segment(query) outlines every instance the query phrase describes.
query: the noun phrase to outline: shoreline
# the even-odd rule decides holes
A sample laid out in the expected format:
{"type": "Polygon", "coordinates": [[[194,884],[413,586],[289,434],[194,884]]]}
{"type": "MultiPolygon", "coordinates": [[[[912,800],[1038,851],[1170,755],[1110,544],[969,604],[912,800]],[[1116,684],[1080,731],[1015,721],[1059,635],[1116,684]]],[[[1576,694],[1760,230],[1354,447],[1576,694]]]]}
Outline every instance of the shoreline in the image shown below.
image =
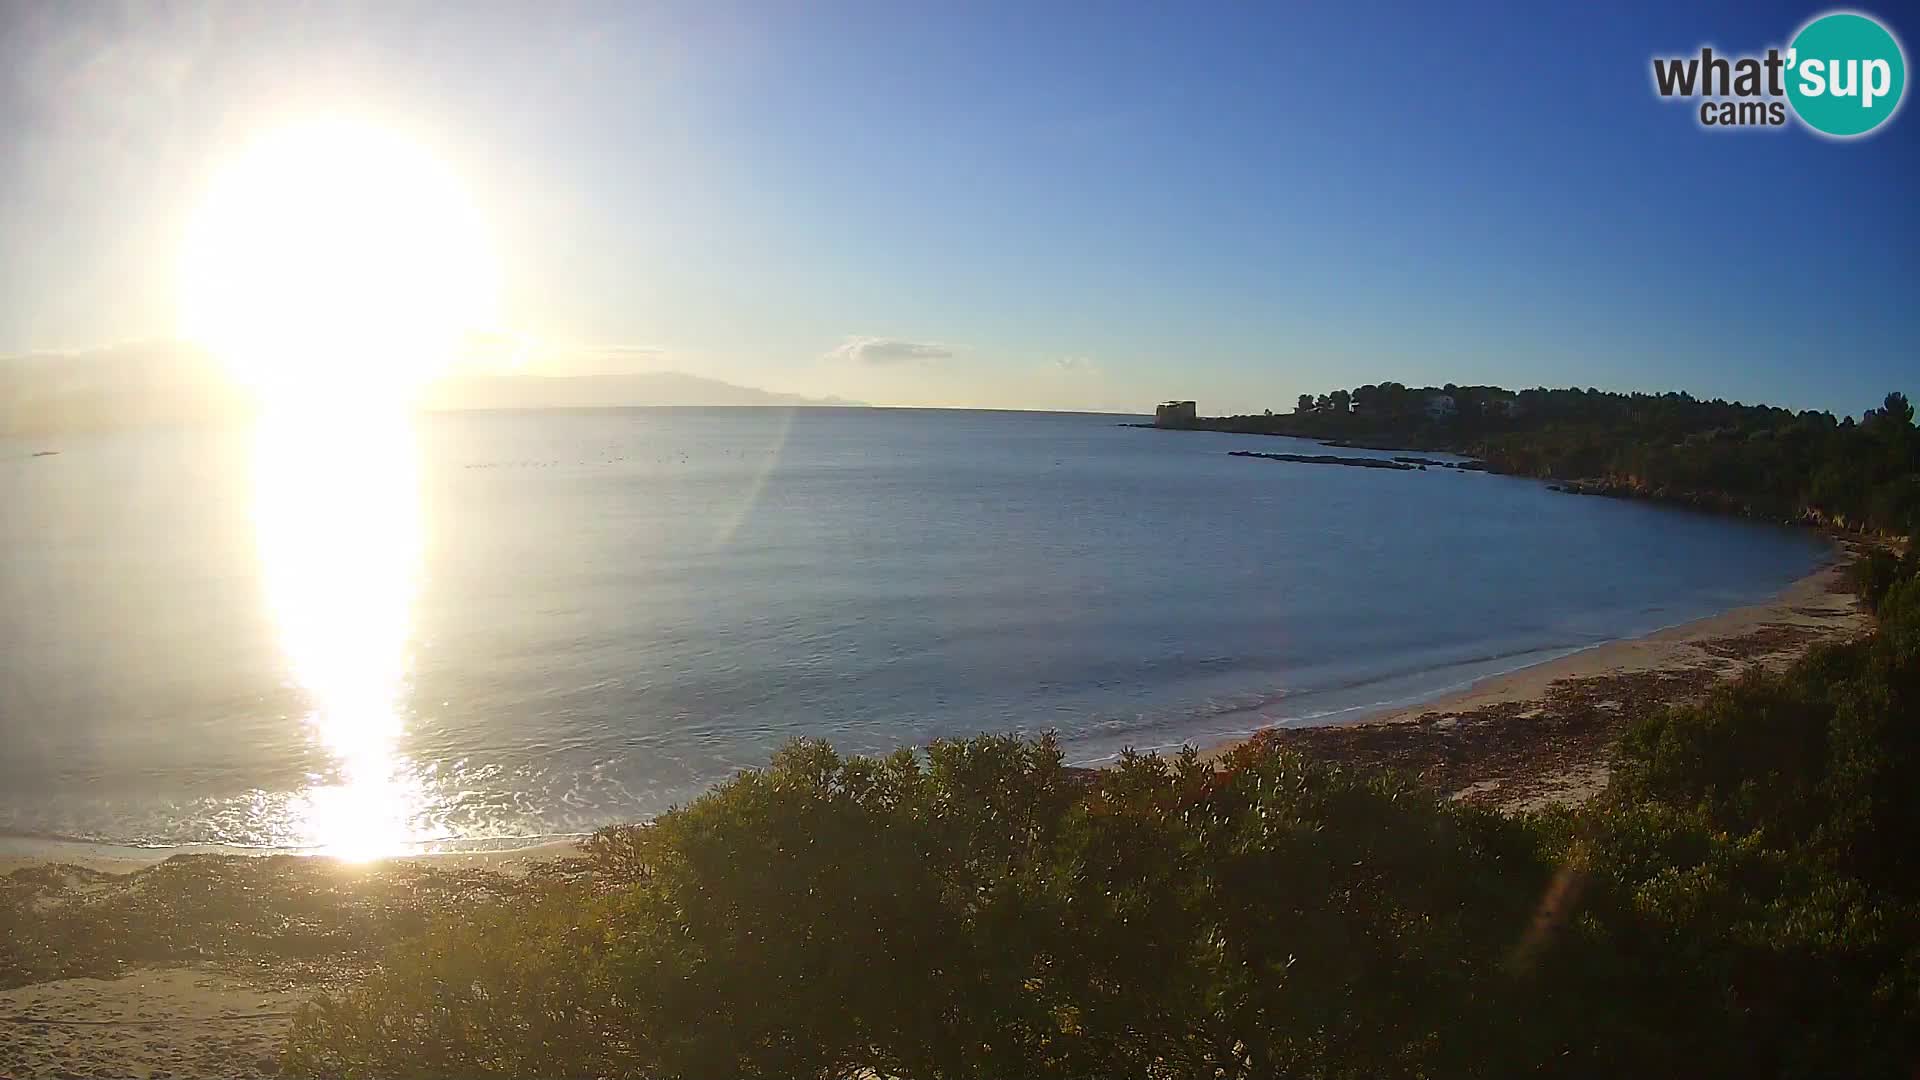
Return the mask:
{"type": "MultiPolygon", "coordinates": [[[[1514,812],[1583,801],[1605,789],[1612,743],[1631,716],[1667,702],[1689,700],[1750,664],[1784,665],[1816,643],[1866,634],[1874,623],[1843,583],[1849,549],[1836,542],[1827,561],[1766,601],[1585,649],[1474,682],[1415,705],[1389,706],[1365,719],[1314,727],[1271,728],[1206,750],[1204,759],[1217,762],[1247,743],[1276,744],[1334,764],[1405,769],[1451,797],[1514,812]]],[[[164,962],[124,962],[112,970],[19,982],[0,989],[0,1075],[274,1076],[293,1016],[317,991],[351,984],[370,961],[362,955],[313,966],[259,966],[170,956],[164,962]]],[[[350,890],[418,898],[420,890],[445,890],[435,904],[502,874],[514,879],[565,871],[561,860],[580,854],[577,838],[557,838],[515,848],[406,854],[361,861],[279,852],[210,867],[234,888],[284,887],[324,896],[350,890]]],[[[123,875],[219,849],[126,849],[47,841],[0,854],[0,875],[39,867],[44,902],[94,903],[146,885],[123,875]]]]}
{"type": "Polygon", "coordinates": [[[323,852],[221,847],[214,844],[164,848],[122,848],[111,845],[51,840],[24,840],[12,845],[0,845],[0,877],[25,868],[66,865],[106,874],[129,874],[153,867],[175,857],[205,855],[268,859],[293,858],[333,864],[344,871],[421,862],[453,870],[481,869],[511,874],[522,874],[534,864],[575,856],[587,833],[572,837],[545,839],[523,845],[466,850],[458,849],[405,852],[364,859],[348,859],[323,852]]]}
{"type": "Polygon", "coordinates": [[[1356,720],[1316,726],[1275,726],[1203,749],[1202,760],[1218,763],[1242,745],[1277,745],[1337,764],[1403,769],[1453,797],[1519,813],[1586,801],[1606,787],[1611,744],[1630,719],[1647,708],[1696,701],[1715,685],[1749,667],[1782,668],[1817,644],[1846,640],[1869,632],[1874,621],[1845,584],[1845,571],[1857,547],[1836,539],[1827,560],[1768,599],[1634,637],[1599,644],[1475,682],[1415,704],[1389,707],[1356,720]]]}
{"type": "MultiPolygon", "coordinates": [[[[1352,715],[1324,723],[1290,721],[1195,742],[1203,761],[1219,762],[1244,744],[1275,742],[1339,763],[1412,768],[1454,796],[1522,810],[1545,805],[1538,797],[1505,798],[1519,773],[1522,785],[1582,802],[1604,786],[1605,766],[1592,745],[1572,764],[1563,753],[1549,753],[1543,762],[1506,761],[1504,772],[1493,770],[1469,744],[1483,741],[1499,726],[1501,741],[1533,744],[1505,756],[1550,751],[1551,728],[1567,726],[1568,711],[1612,710],[1623,715],[1656,688],[1673,702],[1696,700],[1713,684],[1752,663],[1781,667],[1817,643],[1865,633],[1873,622],[1844,584],[1844,571],[1859,549],[1858,542],[1832,537],[1829,551],[1817,566],[1767,599],[1624,638],[1592,644],[1415,699],[1343,710],[1352,715]]],[[[63,864],[114,874],[132,873],[182,855],[286,856],[337,861],[343,868],[422,861],[445,867],[523,873],[528,865],[576,854],[586,834],[513,840],[427,842],[415,850],[359,860],[338,859],[321,851],[191,845],[143,848],[83,841],[24,837],[0,838],[0,876],[28,867],[63,864]]],[[[1076,768],[1110,768],[1118,754],[1076,768]]],[[[1184,743],[1146,749],[1176,754],[1184,743]]]]}

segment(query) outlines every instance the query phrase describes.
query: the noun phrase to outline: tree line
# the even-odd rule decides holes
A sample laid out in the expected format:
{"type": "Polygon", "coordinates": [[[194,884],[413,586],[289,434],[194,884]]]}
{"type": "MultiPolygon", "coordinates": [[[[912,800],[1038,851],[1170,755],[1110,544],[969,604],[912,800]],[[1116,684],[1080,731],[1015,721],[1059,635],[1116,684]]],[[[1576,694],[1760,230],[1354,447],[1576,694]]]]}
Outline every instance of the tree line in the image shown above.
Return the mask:
{"type": "Polygon", "coordinates": [[[1410,387],[1388,382],[1299,397],[1293,413],[1204,418],[1194,426],[1215,430],[1294,436],[1385,447],[1449,451],[1483,459],[1493,471],[1550,479],[1597,481],[1603,490],[1690,502],[1729,511],[1901,536],[1920,532],[1920,440],[1910,399],[1895,391],[1857,421],[1823,412],[1695,398],[1686,393],[1626,394],[1579,388],[1511,390],[1493,386],[1410,387]]]}

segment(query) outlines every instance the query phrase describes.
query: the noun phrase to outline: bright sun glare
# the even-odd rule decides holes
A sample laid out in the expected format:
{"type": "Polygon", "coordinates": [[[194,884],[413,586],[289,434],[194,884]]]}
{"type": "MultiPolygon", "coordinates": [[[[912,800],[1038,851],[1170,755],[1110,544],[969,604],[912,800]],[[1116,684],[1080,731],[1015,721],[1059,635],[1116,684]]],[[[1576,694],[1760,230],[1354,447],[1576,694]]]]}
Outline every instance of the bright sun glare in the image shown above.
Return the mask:
{"type": "Polygon", "coordinates": [[[262,400],[256,451],[256,523],[266,591],[291,672],[308,697],[307,725],[333,765],[293,799],[291,843],[351,859],[393,854],[430,837],[420,776],[405,754],[412,638],[422,539],[415,465],[418,452],[404,406],[450,362],[466,333],[491,326],[496,271],[478,218],[452,175],[419,146],[380,128],[330,122],[289,128],[254,143],[221,169],[187,232],[181,267],[181,319],[185,335],[216,353],[262,400]]]}
{"type": "Polygon", "coordinates": [[[465,334],[492,325],[497,273],[481,221],[453,174],[421,146],[382,127],[327,120],[288,128],[255,141],[220,169],[186,233],[180,276],[182,334],[215,353],[271,407],[307,409],[404,402],[447,366],[465,334]]]}

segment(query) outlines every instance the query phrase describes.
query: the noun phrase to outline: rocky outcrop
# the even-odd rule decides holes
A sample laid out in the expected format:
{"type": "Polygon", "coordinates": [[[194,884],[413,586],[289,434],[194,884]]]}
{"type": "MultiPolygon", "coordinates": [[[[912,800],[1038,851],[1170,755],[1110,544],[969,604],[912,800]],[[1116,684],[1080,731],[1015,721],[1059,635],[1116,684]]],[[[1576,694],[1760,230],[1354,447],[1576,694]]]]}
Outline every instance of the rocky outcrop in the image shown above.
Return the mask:
{"type": "Polygon", "coordinates": [[[1707,512],[1848,531],[1845,523],[1810,508],[1793,508],[1745,499],[1724,493],[1677,488],[1664,485],[1650,485],[1634,477],[1604,477],[1568,480],[1548,485],[1549,490],[1571,494],[1642,500],[1682,506],[1707,512]]]}
{"type": "Polygon", "coordinates": [[[1244,457],[1298,463],[1336,465],[1404,471],[1415,471],[1419,466],[1378,458],[1356,457],[1345,457],[1329,455],[1307,455],[1276,453],[1262,453],[1247,451],[1231,451],[1229,456],[1244,457]]]}
{"type": "Polygon", "coordinates": [[[1394,456],[1393,461],[1424,468],[1428,467],[1452,469],[1462,471],[1487,471],[1487,465],[1484,461],[1472,460],[1453,462],[1427,458],[1407,456],[1394,456]]]}

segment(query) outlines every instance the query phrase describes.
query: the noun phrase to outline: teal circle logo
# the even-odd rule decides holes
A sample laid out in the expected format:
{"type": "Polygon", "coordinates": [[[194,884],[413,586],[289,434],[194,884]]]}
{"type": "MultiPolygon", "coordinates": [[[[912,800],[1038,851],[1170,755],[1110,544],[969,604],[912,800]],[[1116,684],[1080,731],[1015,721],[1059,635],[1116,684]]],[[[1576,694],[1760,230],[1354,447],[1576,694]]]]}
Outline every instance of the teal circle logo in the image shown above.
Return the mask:
{"type": "Polygon", "coordinates": [[[1905,81],[1905,58],[1899,42],[1877,20],[1853,12],[1837,12],[1819,17],[1806,25],[1791,42],[1787,60],[1787,95],[1796,114],[1813,130],[1841,139],[1867,134],[1896,113],[1903,96],[1905,81]]]}

